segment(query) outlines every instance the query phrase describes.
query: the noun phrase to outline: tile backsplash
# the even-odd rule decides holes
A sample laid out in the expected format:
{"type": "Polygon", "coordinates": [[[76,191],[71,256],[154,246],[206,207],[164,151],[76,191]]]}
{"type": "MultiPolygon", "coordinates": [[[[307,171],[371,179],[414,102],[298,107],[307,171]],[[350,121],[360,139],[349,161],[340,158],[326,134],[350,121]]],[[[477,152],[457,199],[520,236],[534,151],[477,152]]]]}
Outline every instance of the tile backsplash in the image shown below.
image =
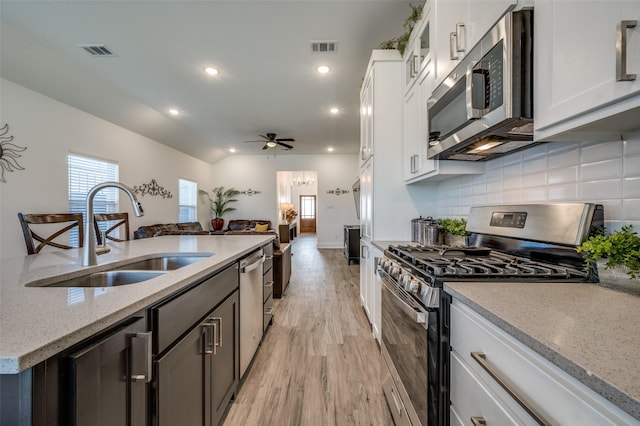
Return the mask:
{"type": "Polygon", "coordinates": [[[633,224],[636,231],[640,233],[640,133],[625,135],[625,139],[606,142],[564,142],[546,143],[485,163],[484,175],[462,176],[440,182],[437,187],[437,212],[428,212],[437,217],[465,217],[472,205],[570,202],[577,201],[604,204],[605,220],[609,230],[619,229],[622,225],[633,224]]]}

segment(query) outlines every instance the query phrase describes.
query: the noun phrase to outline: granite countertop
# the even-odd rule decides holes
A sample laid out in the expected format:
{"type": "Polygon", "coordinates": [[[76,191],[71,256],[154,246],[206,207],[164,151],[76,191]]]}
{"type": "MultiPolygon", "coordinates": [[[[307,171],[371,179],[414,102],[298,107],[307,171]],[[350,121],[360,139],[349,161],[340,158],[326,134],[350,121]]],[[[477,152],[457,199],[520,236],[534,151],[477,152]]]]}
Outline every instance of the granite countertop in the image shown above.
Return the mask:
{"type": "Polygon", "coordinates": [[[640,297],[591,284],[569,283],[461,282],[452,282],[444,284],[444,290],[479,313],[511,335],[634,417],[640,420],[640,297]]]}
{"type": "Polygon", "coordinates": [[[77,249],[54,251],[0,261],[0,374],[16,374],[105,329],[123,319],[149,306],[238,259],[273,239],[273,235],[251,235],[215,236],[166,236],[109,244],[111,252],[98,257],[98,266],[81,267],[81,251],[77,249]],[[89,269],[96,271],[107,269],[114,264],[127,263],[133,259],[144,259],[160,255],[183,254],[209,253],[213,254],[197,262],[144,282],[116,287],[95,288],[25,287],[25,283],[63,274],[70,278],[89,269]]]}

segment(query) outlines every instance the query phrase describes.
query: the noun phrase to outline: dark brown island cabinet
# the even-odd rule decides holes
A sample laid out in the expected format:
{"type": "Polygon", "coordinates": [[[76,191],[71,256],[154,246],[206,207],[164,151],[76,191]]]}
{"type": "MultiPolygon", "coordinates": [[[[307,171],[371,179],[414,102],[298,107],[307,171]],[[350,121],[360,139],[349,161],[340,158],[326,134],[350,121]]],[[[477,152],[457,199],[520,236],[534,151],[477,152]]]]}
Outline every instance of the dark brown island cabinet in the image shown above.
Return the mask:
{"type": "MultiPolygon", "coordinates": [[[[202,425],[213,426],[221,423],[240,385],[240,308],[239,293],[240,273],[237,261],[227,265],[106,330],[18,374],[0,375],[0,425],[31,426],[148,426],[202,425]]],[[[264,285],[260,289],[264,301],[265,327],[271,322],[273,262],[271,257],[264,272],[264,285]]],[[[270,243],[262,248],[272,256],[270,243]]]]}

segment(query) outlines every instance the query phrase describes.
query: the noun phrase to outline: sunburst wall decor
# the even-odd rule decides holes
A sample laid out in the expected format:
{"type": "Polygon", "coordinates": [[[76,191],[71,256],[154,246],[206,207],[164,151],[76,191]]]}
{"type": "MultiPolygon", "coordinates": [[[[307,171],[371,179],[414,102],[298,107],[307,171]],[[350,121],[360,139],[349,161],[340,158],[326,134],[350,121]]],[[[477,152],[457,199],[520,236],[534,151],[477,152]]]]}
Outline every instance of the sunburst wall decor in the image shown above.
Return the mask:
{"type": "Polygon", "coordinates": [[[6,136],[10,130],[7,122],[0,130],[0,182],[6,183],[5,176],[6,171],[12,172],[16,170],[24,170],[24,168],[18,164],[17,159],[22,156],[18,153],[26,150],[28,148],[18,146],[10,142],[13,140],[13,136],[6,136]]]}

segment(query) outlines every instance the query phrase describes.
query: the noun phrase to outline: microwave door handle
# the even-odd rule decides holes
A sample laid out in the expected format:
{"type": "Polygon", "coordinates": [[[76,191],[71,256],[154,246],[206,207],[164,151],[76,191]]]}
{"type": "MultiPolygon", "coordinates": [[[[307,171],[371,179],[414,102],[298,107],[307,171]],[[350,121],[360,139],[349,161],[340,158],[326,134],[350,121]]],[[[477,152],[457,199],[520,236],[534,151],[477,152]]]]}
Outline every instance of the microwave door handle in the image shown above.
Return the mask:
{"type": "Polygon", "coordinates": [[[487,105],[487,100],[486,91],[489,84],[490,66],[489,62],[483,61],[470,64],[467,69],[466,74],[466,107],[468,120],[478,119],[489,112],[489,105],[487,105]]]}

